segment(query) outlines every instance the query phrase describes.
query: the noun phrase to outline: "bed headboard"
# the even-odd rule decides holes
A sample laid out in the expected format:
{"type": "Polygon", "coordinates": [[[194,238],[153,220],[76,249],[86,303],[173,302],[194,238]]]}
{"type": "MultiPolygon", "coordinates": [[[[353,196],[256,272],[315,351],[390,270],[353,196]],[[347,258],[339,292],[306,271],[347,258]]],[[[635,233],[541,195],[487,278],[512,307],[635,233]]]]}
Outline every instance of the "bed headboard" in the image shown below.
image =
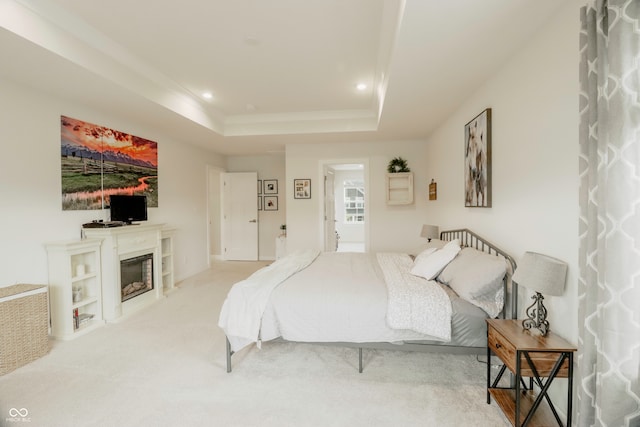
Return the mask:
{"type": "Polygon", "coordinates": [[[458,239],[462,247],[470,247],[483,252],[494,255],[503,257],[511,268],[507,268],[507,274],[504,279],[505,307],[503,310],[503,317],[509,307],[511,313],[510,317],[514,319],[517,318],[517,310],[518,286],[516,282],[512,282],[511,277],[517,266],[513,258],[507,253],[486,239],[467,229],[456,229],[454,230],[445,230],[440,233],[440,239],[447,241],[458,239]]]}

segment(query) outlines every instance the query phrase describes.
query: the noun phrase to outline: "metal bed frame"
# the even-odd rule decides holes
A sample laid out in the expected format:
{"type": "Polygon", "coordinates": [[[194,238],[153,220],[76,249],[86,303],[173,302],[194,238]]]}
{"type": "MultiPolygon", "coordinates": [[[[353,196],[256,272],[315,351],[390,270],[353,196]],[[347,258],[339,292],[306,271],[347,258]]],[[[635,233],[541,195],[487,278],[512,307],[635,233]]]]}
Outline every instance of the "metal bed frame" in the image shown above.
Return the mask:
{"type": "MultiPolygon", "coordinates": [[[[518,284],[510,280],[517,266],[513,258],[507,253],[479,235],[467,229],[455,229],[440,232],[441,240],[448,241],[459,239],[461,247],[470,247],[489,254],[503,257],[510,265],[512,271],[508,270],[503,280],[505,304],[499,318],[506,318],[507,309],[510,308],[510,318],[517,319],[518,284]]],[[[339,346],[357,348],[359,361],[358,367],[359,373],[363,373],[363,348],[382,350],[394,350],[411,351],[434,352],[452,354],[476,354],[481,355],[486,352],[486,346],[480,347],[474,347],[429,343],[407,342],[401,345],[383,342],[363,343],[337,342],[305,342],[305,344],[339,346]]],[[[232,371],[231,358],[235,352],[231,350],[231,344],[226,336],[226,358],[227,374],[232,371]]],[[[294,342],[278,338],[272,342],[294,342]]]]}

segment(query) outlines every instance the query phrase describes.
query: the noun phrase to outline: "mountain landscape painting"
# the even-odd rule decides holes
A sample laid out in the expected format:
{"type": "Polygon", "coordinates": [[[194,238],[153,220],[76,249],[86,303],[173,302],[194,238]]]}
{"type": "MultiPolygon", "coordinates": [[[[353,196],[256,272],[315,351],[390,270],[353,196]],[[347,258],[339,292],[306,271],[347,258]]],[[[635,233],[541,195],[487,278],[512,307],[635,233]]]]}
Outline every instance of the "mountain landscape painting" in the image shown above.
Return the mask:
{"type": "Polygon", "coordinates": [[[111,129],[64,116],[61,116],[61,158],[62,204],[63,210],[84,210],[103,209],[109,205],[109,196],[115,194],[147,196],[147,207],[158,207],[157,143],[152,141],[111,129]]]}

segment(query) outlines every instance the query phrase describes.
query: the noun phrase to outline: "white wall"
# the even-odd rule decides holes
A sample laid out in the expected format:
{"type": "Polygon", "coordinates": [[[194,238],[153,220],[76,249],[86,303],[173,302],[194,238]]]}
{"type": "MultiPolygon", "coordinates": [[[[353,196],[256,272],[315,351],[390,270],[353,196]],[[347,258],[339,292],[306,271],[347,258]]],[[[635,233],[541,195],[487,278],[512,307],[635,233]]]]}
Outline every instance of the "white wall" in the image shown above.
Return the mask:
{"type": "MultiPolygon", "coordinates": [[[[520,259],[525,251],[535,251],[559,258],[569,263],[567,286],[564,297],[545,297],[545,304],[549,310],[551,329],[577,344],[578,203],[578,68],[579,2],[573,2],[561,10],[547,26],[488,82],[469,96],[468,101],[442,126],[429,138],[427,165],[438,183],[438,200],[427,206],[426,215],[442,228],[467,227],[495,241],[505,250],[520,259]],[[463,129],[465,124],[486,107],[492,107],[493,208],[464,208],[463,193],[463,129]]],[[[520,308],[530,304],[529,294],[525,289],[521,294],[520,308]]]]}
{"type": "Polygon", "coordinates": [[[195,148],[182,141],[171,140],[153,129],[132,123],[124,117],[114,117],[65,100],[51,97],[16,83],[0,79],[0,140],[2,150],[0,161],[0,256],[0,287],[19,283],[47,283],[47,261],[44,246],[46,242],[79,238],[82,223],[97,219],[108,219],[106,211],[61,211],[60,114],[116,129],[158,142],[159,182],[159,208],[149,208],[149,222],[166,223],[177,228],[175,247],[176,255],[175,269],[177,280],[182,279],[207,268],[206,197],[206,165],[223,166],[224,157],[195,148]]]}
{"type": "Polygon", "coordinates": [[[275,259],[275,239],[281,233],[280,228],[281,224],[286,224],[286,219],[287,201],[285,195],[286,187],[285,158],[283,154],[270,154],[272,155],[250,156],[229,156],[227,159],[227,172],[257,172],[259,180],[270,180],[274,179],[278,180],[278,211],[265,211],[263,210],[258,212],[259,229],[259,259],[264,260],[271,260],[275,259]]]}
{"type": "Polygon", "coordinates": [[[288,249],[323,248],[323,179],[322,164],[363,163],[365,167],[364,173],[367,192],[366,197],[367,215],[365,227],[369,230],[369,251],[404,251],[413,249],[425,241],[419,237],[422,224],[431,222],[426,213],[426,206],[428,202],[428,183],[432,175],[426,163],[426,143],[422,141],[391,141],[383,142],[331,144],[293,144],[287,146],[286,155],[287,176],[291,182],[287,187],[287,199],[288,249]],[[391,159],[399,156],[405,158],[414,174],[414,204],[403,206],[387,206],[385,200],[385,177],[388,164],[391,159]],[[312,199],[293,199],[292,179],[312,178],[312,199]]]}

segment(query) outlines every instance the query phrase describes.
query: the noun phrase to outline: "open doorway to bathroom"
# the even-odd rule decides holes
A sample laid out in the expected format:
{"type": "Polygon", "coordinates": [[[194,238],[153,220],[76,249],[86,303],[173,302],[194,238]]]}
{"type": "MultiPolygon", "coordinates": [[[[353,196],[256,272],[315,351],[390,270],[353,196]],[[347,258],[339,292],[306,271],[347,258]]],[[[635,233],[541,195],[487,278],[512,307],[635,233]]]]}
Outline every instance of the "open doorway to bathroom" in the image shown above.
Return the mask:
{"type": "MultiPolygon", "coordinates": [[[[326,217],[329,221],[333,220],[335,236],[335,252],[366,252],[366,247],[367,219],[365,165],[361,163],[341,163],[328,165],[326,171],[332,179],[325,180],[327,184],[325,202],[326,217]],[[332,208],[334,212],[326,212],[332,208]]],[[[327,241],[331,240],[329,235],[327,241]]],[[[330,250],[334,248],[326,248],[330,250]]]]}

